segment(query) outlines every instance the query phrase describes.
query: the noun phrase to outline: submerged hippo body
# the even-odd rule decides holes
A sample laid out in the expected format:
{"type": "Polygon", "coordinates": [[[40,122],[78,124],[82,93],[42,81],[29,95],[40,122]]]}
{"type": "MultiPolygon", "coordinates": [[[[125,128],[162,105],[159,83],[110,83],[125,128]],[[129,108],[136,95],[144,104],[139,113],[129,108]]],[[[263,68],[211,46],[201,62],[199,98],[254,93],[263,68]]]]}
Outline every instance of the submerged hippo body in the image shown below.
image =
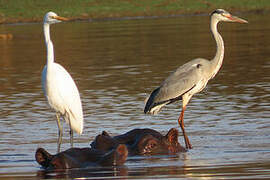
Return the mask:
{"type": "Polygon", "coordinates": [[[110,150],[114,148],[120,144],[125,144],[128,148],[129,155],[145,155],[168,154],[173,154],[179,152],[184,152],[187,150],[179,144],[178,139],[178,130],[174,128],[171,128],[168,133],[164,136],[158,132],[152,129],[135,129],[128,132],[124,134],[112,137],[105,131],[102,132],[102,134],[98,135],[95,139],[91,144],[91,148],[98,149],[104,151],[110,150]]]}
{"type": "Polygon", "coordinates": [[[37,162],[43,167],[47,169],[62,169],[79,168],[91,166],[115,166],[122,165],[125,163],[128,153],[128,151],[125,145],[119,145],[113,149],[107,152],[102,151],[100,150],[89,148],[71,148],[65,151],[63,151],[54,155],[52,155],[42,148],[38,148],[35,155],[36,159],[37,162]]]}

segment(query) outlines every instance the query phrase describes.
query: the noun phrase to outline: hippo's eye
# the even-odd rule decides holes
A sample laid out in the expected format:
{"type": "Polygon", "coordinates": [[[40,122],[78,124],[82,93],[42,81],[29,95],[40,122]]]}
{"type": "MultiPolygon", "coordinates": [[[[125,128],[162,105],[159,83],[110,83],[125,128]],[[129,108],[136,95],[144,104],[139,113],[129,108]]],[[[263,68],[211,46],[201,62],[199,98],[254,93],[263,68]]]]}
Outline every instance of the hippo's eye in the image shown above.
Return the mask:
{"type": "Polygon", "coordinates": [[[197,64],[196,67],[199,68],[203,65],[200,64],[197,64]]]}
{"type": "Polygon", "coordinates": [[[156,145],[156,143],[151,143],[150,146],[152,148],[154,148],[156,145]]]}
{"type": "Polygon", "coordinates": [[[157,143],[153,141],[154,142],[148,142],[148,143],[144,148],[144,153],[152,153],[155,148],[157,147],[157,143]]]}

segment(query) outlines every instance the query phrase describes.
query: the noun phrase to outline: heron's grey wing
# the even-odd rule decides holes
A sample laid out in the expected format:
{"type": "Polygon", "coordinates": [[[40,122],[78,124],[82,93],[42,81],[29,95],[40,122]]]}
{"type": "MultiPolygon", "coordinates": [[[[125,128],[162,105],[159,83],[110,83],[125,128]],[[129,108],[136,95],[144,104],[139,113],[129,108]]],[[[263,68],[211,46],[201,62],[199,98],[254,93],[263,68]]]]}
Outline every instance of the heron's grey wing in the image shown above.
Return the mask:
{"type": "Polygon", "coordinates": [[[150,112],[156,113],[156,112],[160,111],[161,107],[165,105],[181,99],[183,94],[190,92],[194,89],[194,92],[198,92],[201,90],[201,86],[204,85],[202,82],[207,81],[205,72],[209,66],[209,61],[204,59],[199,58],[191,61],[181,66],[172,73],[168,78],[164,80],[160,87],[154,90],[149,97],[146,103],[144,111],[145,113],[150,112]]]}
{"type": "Polygon", "coordinates": [[[199,67],[197,62],[192,61],[192,62],[184,64],[185,65],[181,66],[175,71],[166,79],[164,80],[154,98],[154,103],[163,102],[164,102],[178,98],[181,98],[181,96],[195,87],[202,77],[200,75],[199,67]]]}

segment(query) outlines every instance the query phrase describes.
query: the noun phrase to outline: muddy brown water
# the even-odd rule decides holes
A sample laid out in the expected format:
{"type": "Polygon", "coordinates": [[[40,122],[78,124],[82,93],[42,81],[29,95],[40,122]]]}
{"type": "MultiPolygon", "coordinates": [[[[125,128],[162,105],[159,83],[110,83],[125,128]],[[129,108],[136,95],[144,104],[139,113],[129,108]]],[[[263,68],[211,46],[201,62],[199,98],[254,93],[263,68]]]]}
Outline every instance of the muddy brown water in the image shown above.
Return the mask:
{"type": "MultiPolygon", "coordinates": [[[[188,152],[171,156],[135,157],[129,158],[124,167],[110,168],[93,168],[79,169],[61,172],[45,172],[35,161],[34,156],[36,148],[43,147],[52,153],[56,153],[57,127],[53,111],[49,109],[42,92],[41,85],[41,72],[46,61],[46,50],[43,39],[42,24],[17,24],[0,26],[0,33],[13,33],[13,40],[0,40],[0,178],[85,178],[90,179],[103,178],[116,179],[120,178],[143,179],[175,179],[179,178],[202,179],[247,179],[270,178],[270,35],[269,14],[263,15],[241,14],[250,24],[221,23],[218,28],[225,42],[225,58],[222,68],[216,77],[208,83],[207,88],[201,93],[194,96],[187,108],[185,115],[186,130],[194,148],[188,152]]],[[[69,71],[76,83],[80,92],[84,111],[85,123],[84,131],[82,136],[75,135],[75,147],[86,147],[97,134],[105,130],[114,135],[123,133],[134,128],[152,128],[165,134],[171,127],[178,127],[177,120],[181,107],[181,102],[165,107],[157,116],[147,116],[143,114],[144,100],[147,94],[159,85],[161,81],[180,65],[196,57],[213,58],[215,51],[215,43],[210,33],[208,16],[183,16],[172,18],[167,18],[88,22],[71,22],[53,25],[51,29],[51,36],[54,44],[56,61],[65,67],[69,71]]],[[[64,142],[62,150],[69,148],[69,140],[68,127],[65,123],[64,142]]],[[[180,135],[179,140],[183,145],[183,139],[180,135]]]]}

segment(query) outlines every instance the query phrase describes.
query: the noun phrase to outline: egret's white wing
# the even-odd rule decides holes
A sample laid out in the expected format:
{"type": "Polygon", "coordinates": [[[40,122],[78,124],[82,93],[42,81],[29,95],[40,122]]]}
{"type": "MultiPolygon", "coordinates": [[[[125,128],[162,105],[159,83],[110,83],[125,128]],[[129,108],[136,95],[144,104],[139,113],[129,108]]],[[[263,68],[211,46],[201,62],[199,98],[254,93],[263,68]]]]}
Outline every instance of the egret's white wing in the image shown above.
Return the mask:
{"type": "MultiPolygon", "coordinates": [[[[83,129],[83,115],[81,102],[79,92],[75,83],[69,73],[59,64],[53,63],[48,72],[48,67],[47,72],[46,81],[43,77],[42,83],[43,81],[43,87],[49,103],[54,109],[62,114],[67,122],[70,123],[70,127],[78,133],[81,134],[83,129]]],[[[43,76],[45,73],[43,71],[43,76]]]]}

